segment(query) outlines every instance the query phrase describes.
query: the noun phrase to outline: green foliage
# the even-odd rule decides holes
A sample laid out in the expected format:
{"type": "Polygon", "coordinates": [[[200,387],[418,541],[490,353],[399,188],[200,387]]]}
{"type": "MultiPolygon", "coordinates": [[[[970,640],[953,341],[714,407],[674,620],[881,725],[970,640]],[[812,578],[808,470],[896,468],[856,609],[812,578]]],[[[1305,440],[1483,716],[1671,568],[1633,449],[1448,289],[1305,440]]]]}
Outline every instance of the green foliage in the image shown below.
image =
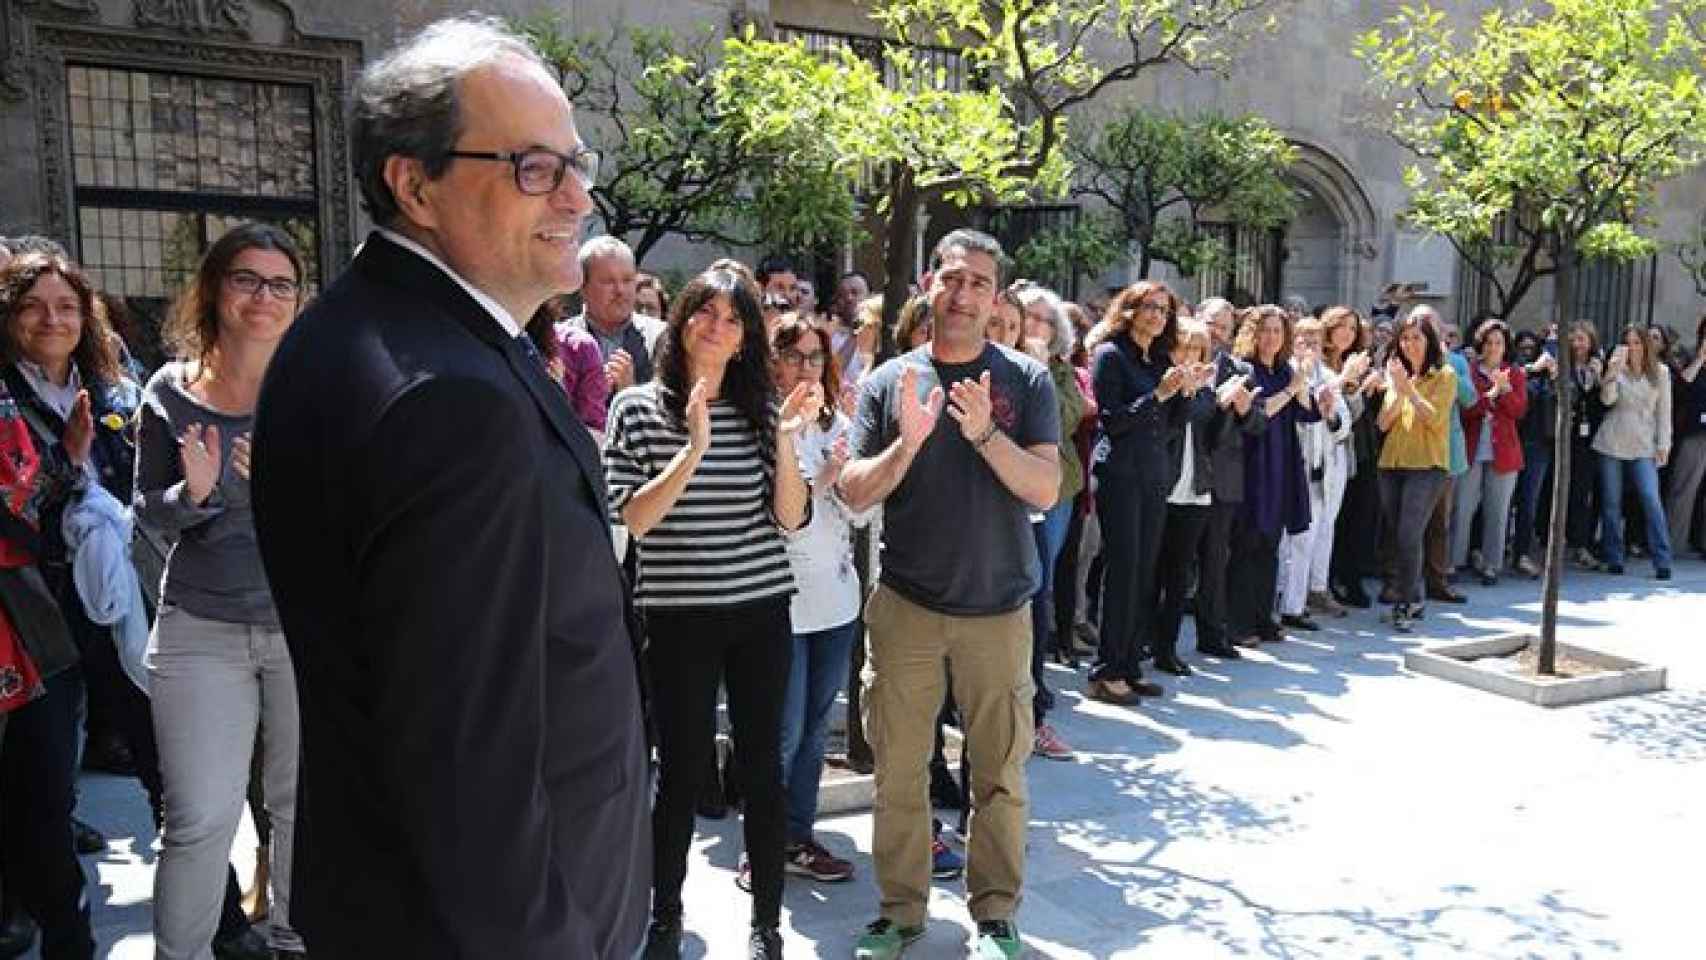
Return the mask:
{"type": "Polygon", "coordinates": [[[1151,259],[1171,263],[1186,277],[1225,262],[1230,253],[1219,240],[1200,232],[1207,216],[1242,227],[1267,228],[1279,225],[1294,216],[1298,198],[1284,177],[1297,152],[1273,126],[1257,116],[1229,117],[1211,113],[1189,119],[1129,104],[1088,143],[1069,148],[1081,180],[1074,193],[1101,199],[1118,219],[1122,240],[1137,249],[1141,275],[1146,276],[1151,259]]]}
{"type": "Polygon", "coordinates": [[[568,33],[558,15],[546,14],[517,23],[557,73],[575,107],[583,136],[606,151],[599,182],[590,192],[609,233],[631,240],[639,260],[662,238],[673,233],[694,241],[793,248],[850,238],[856,230],[854,204],[845,190],[826,187],[837,183],[834,169],[811,151],[780,140],[747,143],[740,138],[716,104],[718,39],[710,29],[683,38],[663,29],[629,27],[598,35],[568,33]]]}
{"type": "Polygon", "coordinates": [[[879,63],[851,52],[808,52],[801,43],[775,43],[751,31],[726,43],[716,102],[747,147],[786,141],[811,151],[852,189],[877,195],[876,208],[886,218],[888,311],[896,309],[904,284],[916,214],[921,204],[939,197],[961,206],[1027,202],[1065,196],[1072,172],[1065,151],[1069,113],[1154,66],[1171,63],[1208,70],[1221,68],[1251,30],[1272,25],[1271,12],[1290,0],[872,0],[869,13],[884,38],[879,63]]]}
{"type": "Polygon", "coordinates": [[[1407,215],[1415,224],[1467,244],[1491,239],[1499,219],[1520,209],[1551,253],[1570,248],[1588,257],[1626,260],[1650,254],[1656,245],[1644,235],[1658,184],[1699,163],[1706,140],[1706,96],[1699,79],[1706,46],[1701,28],[1706,0],[1554,0],[1545,14],[1526,8],[1487,12],[1470,37],[1460,39],[1444,12],[1425,6],[1405,7],[1386,27],[1362,37],[1357,52],[1371,67],[1371,82],[1391,108],[1381,124],[1422,161],[1406,171],[1406,181],[1416,192],[1407,215]]]}
{"type": "Polygon", "coordinates": [[[1049,278],[1068,278],[1075,274],[1095,276],[1102,274],[1126,258],[1127,246],[1117,219],[1107,215],[1081,215],[1072,226],[1042,231],[1020,246],[1015,255],[1017,276],[1036,279],[1049,278]]]}

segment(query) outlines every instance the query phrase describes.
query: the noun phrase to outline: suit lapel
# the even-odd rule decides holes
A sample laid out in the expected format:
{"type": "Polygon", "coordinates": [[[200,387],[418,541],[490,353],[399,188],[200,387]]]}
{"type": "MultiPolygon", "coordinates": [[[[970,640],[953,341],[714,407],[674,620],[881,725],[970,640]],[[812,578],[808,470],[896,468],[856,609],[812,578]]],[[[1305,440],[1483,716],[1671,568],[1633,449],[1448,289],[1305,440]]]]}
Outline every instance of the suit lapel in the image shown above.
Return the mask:
{"type": "Polygon", "coordinates": [[[479,302],[437,266],[375,232],[370,236],[357,263],[379,283],[399,287],[452,316],[477,339],[501,353],[575,461],[596,498],[595,509],[604,510],[605,488],[601,457],[587,429],[575,417],[561,388],[548,378],[540,364],[526,354],[479,302]]]}

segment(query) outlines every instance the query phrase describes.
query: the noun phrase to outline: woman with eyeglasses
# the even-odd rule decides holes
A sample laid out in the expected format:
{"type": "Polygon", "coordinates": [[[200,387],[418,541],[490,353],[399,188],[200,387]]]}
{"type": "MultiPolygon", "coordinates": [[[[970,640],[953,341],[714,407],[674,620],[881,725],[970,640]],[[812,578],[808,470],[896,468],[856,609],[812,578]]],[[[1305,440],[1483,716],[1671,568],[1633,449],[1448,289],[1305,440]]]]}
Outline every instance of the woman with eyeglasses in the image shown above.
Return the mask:
{"type": "Polygon", "coordinates": [[[1095,396],[1108,446],[1097,496],[1104,540],[1103,616],[1099,652],[1089,680],[1089,697],[1105,702],[1128,705],[1141,696],[1161,696],[1163,688],[1142,679],[1141,661],[1154,627],[1158,559],[1166,520],[1169,472],[1167,451],[1172,433],[1181,429],[1184,403],[1212,378],[1212,367],[1176,366],[1171,357],[1178,323],[1176,298],[1166,284],[1144,280],[1125,289],[1111,302],[1106,316],[1089,334],[1095,396]]]}
{"type": "Polygon", "coordinates": [[[259,731],[264,802],[274,840],[269,844],[271,896],[268,940],[281,956],[305,949],[291,925],[291,878],[299,745],[298,699],[293,664],[260,558],[250,497],[251,436],[258,393],[272,355],[302,307],[303,260],[288,236],[271,225],[249,224],[232,229],[211,246],[166,324],[165,339],[179,358],[161,368],[147,385],[139,427],[135,506],[141,519],[177,542],[169,556],[148,659],[166,793],[163,848],[155,877],[155,941],[159,958],[205,958],[220,906],[221,881],[240,816],[259,731]]]}
{"type": "Polygon", "coordinates": [[[644,614],[659,754],[659,790],[653,814],[654,894],[646,957],[677,956],[683,934],[682,898],[697,801],[713,756],[718,682],[725,682],[745,816],[745,835],[753,898],[749,956],[781,957],[779,926],[787,830],[779,732],[792,662],[791,595],[797,590],[784,536],[809,520],[811,490],[799,466],[798,439],[826,403],[822,385],[802,378],[779,406],[758,287],[733,269],[710,269],[689,283],[677,298],[660,343],[655,380],[623,390],[610,407],[604,457],[611,510],[630,531],[637,554],[636,604],[644,614]]]}
{"type": "MultiPolygon", "coordinates": [[[[846,881],[853,876],[853,864],[830,853],[813,835],[830,713],[846,683],[862,596],[853,555],[853,531],[867,521],[870,513],[854,513],[836,496],[835,485],[850,454],[848,446],[849,417],[827,402],[796,439],[801,475],[812,478],[812,511],[807,525],[787,535],[788,554],[798,589],[791,600],[792,658],[783,704],[780,742],[782,775],[787,807],[786,871],[824,882],[846,881]]],[[[839,370],[825,328],[791,313],[779,325],[773,338],[777,393],[786,397],[802,384],[818,384],[826,398],[839,394],[839,370]]]]}

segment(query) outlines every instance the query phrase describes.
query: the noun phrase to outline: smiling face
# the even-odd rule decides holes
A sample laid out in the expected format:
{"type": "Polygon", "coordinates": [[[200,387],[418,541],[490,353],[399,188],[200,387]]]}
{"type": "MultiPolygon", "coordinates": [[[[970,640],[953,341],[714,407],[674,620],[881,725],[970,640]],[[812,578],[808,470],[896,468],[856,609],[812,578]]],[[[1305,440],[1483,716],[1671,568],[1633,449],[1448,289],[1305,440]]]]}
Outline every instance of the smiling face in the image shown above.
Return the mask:
{"type": "Polygon", "coordinates": [[[1627,349],[1626,368],[1631,371],[1644,371],[1646,367],[1646,359],[1649,349],[1649,341],[1640,331],[1632,329],[1625,331],[1622,343],[1627,349]]]}
{"type": "Polygon", "coordinates": [[[1048,344],[1053,340],[1055,329],[1054,313],[1046,300],[1033,300],[1026,308],[1023,324],[1023,334],[1026,339],[1033,339],[1048,344]]]}
{"type": "MultiPolygon", "coordinates": [[[[394,156],[388,164],[388,180],[404,209],[404,217],[429,238],[449,267],[525,321],[549,297],[578,290],[583,279],[577,257],[582,221],[593,206],[588,192],[572,170],[566,170],[556,190],[543,195],[525,195],[518,189],[512,163],[475,159],[453,159],[439,179],[409,173],[408,162],[394,156]]],[[[461,78],[458,88],[463,129],[454,149],[477,152],[509,152],[544,147],[567,155],[582,147],[569,103],[560,87],[541,67],[514,57],[484,65],[461,78]]]]}
{"type": "Polygon", "coordinates": [[[1506,358],[1507,352],[1507,346],[1503,330],[1496,328],[1491,328],[1483,337],[1481,341],[1480,352],[1483,364],[1490,368],[1496,368],[1502,364],[1506,358]]]}
{"type": "Polygon", "coordinates": [[[721,367],[725,365],[742,347],[744,336],[744,324],[727,296],[719,295],[710,299],[687,319],[683,332],[682,341],[687,354],[695,366],[721,367]]]}
{"type": "Polygon", "coordinates": [[[1427,338],[1418,325],[1412,324],[1406,326],[1398,336],[1399,351],[1408,364],[1410,371],[1417,372],[1421,370],[1427,354],[1427,338]]]}
{"type": "Polygon", "coordinates": [[[75,288],[58,273],[49,272],[42,275],[20,298],[11,321],[11,334],[23,358],[44,367],[56,368],[68,361],[80,340],[84,321],[83,304],[75,288]]]}
{"type": "Polygon", "coordinates": [[[261,248],[249,248],[236,255],[221,284],[217,311],[220,341],[235,340],[275,342],[282,338],[295,318],[300,301],[300,287],[289,297],[277,297],[268,287],[286,280],[296,285],[300,282],[290,258],[280,251],[261,248]],[[251,282],[257,277],[264,281],[251,293],[243,293],[237,285],[244,280],[251,282]]]}
{"type": "Polygon", "coordinates": [[[1273,314],[1262,316],[1257,332],[1256,345],[1258,359],[1264,364],[1271,367],[1276,360],[1285,344],[1285,317],[1273,314]]]}

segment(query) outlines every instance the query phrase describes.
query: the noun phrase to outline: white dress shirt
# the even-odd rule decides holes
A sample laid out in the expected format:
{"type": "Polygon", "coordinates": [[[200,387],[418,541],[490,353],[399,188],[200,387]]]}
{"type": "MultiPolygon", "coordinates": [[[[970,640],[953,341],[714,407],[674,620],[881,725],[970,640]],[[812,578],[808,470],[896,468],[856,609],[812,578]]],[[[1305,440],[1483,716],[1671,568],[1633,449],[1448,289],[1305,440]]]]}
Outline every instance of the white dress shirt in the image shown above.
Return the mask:
{"type": "Polygon", "coordinates": [[[471,284],[429,250],[417,242],[393,230],[381,227],[377,231],[380,235],[419,256],[442,271],[461,287],[492,316],[504,331],[512,338],[522,335],[522,327],[508,311],[494,299],[471,284]]]}

